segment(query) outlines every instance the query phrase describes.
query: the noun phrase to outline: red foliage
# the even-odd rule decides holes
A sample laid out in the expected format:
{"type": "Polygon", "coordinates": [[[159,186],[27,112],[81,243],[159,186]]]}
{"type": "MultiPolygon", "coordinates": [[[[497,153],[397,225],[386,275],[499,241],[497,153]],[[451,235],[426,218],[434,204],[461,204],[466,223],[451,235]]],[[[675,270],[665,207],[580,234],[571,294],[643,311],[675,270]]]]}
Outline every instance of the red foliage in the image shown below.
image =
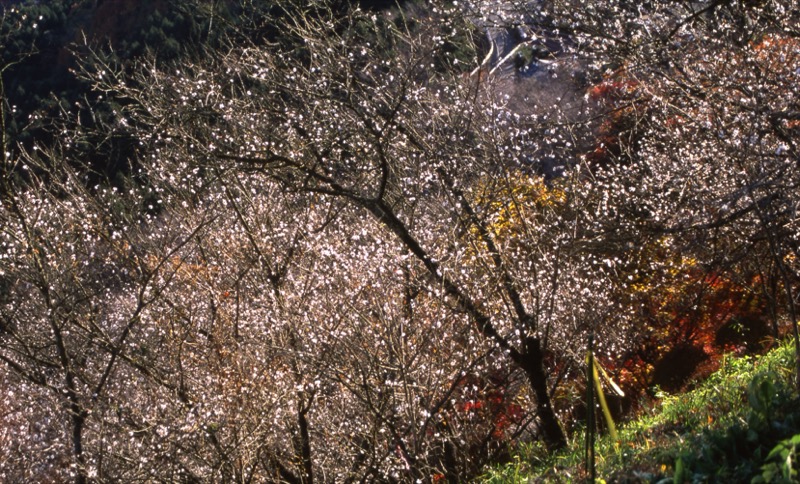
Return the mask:
{"type": "Polygon", "coordinates": [[[603,121],[595,129],[595,143],[593,148],[585,154],[585,158],[591,165],[602,165],[619,158],[623,151],[621,136],[632,129],[635,124],[637,113],[635,105],[639,102],[639,81],[628,77],[624,71],[618,71],[609,78],[589,88],[587,92],[587,98],[609,110],[603,117],[603,121]]]}
{"type": "Polygon", "coordinates": [[[719,274],[693,274],[689,271],[690,281],[675,291],[665,290],[650,294],[642,315],[647,324],[639,348],[622,361],[616,369],[623,385],[638,384],[647,387],[658,385],[667,391],[679,391],[694,378],[709,373],[716,368],[723,354],[733,352],[739,353],[761,351],[770,334],[769,325],[765,317],[767,301],[758,291],[760,283],[758,277],[751,277],[747,283],[738,283],[719,274]]]}
{"type": "Polygon", "coordinates": [[[505,441],[507,431],[523,421],[525,412],[521,406],[513,401],[510,395],[504,379],[491,376],[469,375],[462,378],[459,384],[463,400],[456,404],[456,409],[461,415],[471,419],[481,419],[487,426],[487,431],[491,438],[497,441],[505,441]]]}
{"type": "Polygon", "coordinates": [[[636,90],[639,85],[638,81],[631,79],[616,77],[602,82],[592,87],[588,90],[588,94],[591,100],[607,103],[628,99],[632,93],[636,90]]]}

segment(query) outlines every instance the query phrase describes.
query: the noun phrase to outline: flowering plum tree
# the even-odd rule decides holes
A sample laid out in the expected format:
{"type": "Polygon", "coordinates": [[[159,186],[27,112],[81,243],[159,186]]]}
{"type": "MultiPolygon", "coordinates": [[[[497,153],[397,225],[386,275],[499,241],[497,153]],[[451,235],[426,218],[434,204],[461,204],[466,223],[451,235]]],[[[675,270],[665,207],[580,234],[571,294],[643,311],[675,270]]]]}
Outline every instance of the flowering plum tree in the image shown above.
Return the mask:
{"type": "MultiPolygon", "coordinates": [[[[419,291],[444,302],[452,316],[434,318],[429,324],[441,324],[440,318],[461,324],[447,336],[448,345],[463,341],[486,346],[526,376],[536,410],[539,434],[552,449],[567,442],[550,398],[553,380],[547,354],[572,352],[580,362],[578,334],[616,318],[618,328],[626,328],[624,311],[618,311],[608,295],[620,286],[607,281],[613,261],[589,253],[591,232],[583,231],[576,219],[586,198],[563,195],[563,200],[528,204],[527,195],[516,199],[527,184],[539,185],[526,156],[536,151],[549,126],[516,117],[491,90],[436,67],[444,46],[461,16],[453,6],[443,8],[434,20],[417,19],[414,28],[400,18],[389,19],[354,10],[344,16],[325,9],[283,20],[287,45],[237,48],[208,62],[165,71],[148,64],[123,84],[113,75],[93,75],[98,89],[121,96],[131,102],[125,114],[144,129],[139,137],[154,146],[154,170],[201,171],[207,176],[251,176],[289,192],[317,197],[327,208],[331,224],[351,224],[350,244],[360,245],[373,232],[397,248],[382,257],[407,259],[403,267],[419,283],[396,285],[398,302],[419,291]],[[497,225],[512,212],[517,226],[512,232],[497,225]],[[165,159],[180,160],[180,167],[165,163],[165,159]]],[[[380,280],[384,261],[359,268],[362,278],[380,280]]],[[[380,323],[395,326],[400,313],[381,311],[380,323]]],[[[339,272],[352,274],[361,255],[337,266],[339,272]]],[[[330,297],[327,290],[319,290],[313,298],[330,297]]],[[[295,215],[295,227],[303,226],[303,218],[295,215]]],[[[252,235],[253,243],[262,244],[261,236],[252,235]]],[[[371,355],[376,363],[387,356],[371,355]]]]}
{"type": "MultiPolygon", "coordinates": [[[[436,54],[436,46],[413,37],[391,62],[374,46],[335,41],[338,27],[303,23],[301,34],[309,64],[282,57],[278,52],[265,60],[263,50],[249,50],[227,58],[224,69],[243,87],[212,87],[219,128],[211,130],[206,157],[257,170],[293,188],[340,197],[368,212],[399,239],[457,309],[470,317],[479,334],[500,348],[509,360],[527,374],[535,399],[543,437],[555,448],[564,442],[549,396],[547,353],[579,355],[581,330],[627,327],[627,314],[612,295],[625,285],[618,266],[635,253],[625,253],[623,235],[618,228],[610,234],[604,229],[622,220],[607,203],[609,186],[589,181],[578,166],[556,182],[550,203],[536,202],[531,193],[540,182],[526,157],[543,149],[553,137],[566,157],[572,138],[545,119],[519,117],[487,88],[479,91],[473,83],[464,84],[430,68],[429,57],[436,54]]],[[[166,97],[160,92],[146,97],[157,99],[166,97]]],[[[172,93],[190,100],[190,93],[172,93]]],[[[207,69],[198,75],[212,76],[207,69]]]]}
{"type": "Polygon", "coordinates": [[[634,207],[645,230],[667,236],[676,252],[692,258],[708,271],[733,271],[746,278],[756,265],[775,267],[761,272],[775,274],[785,294],[783,310],[797,339],[796,287],[799,279],[793,263],[797,254],[797,132],[794,128],[798,105],[797,74],[798,61],[797,10],[795,2],[713,2],[682,4],[655,2],[644,7],[622,2],[608,2],[585,9],[570,9],[570,2],[554,2],[551,14],[570,30],[601,71],[614,72],[596,91],[613,85],[626,91],[607,105],[615,118],[624,112],[626,119],[615,136],[617,163],[602,175],[628,186],[628,190],[610,190],[617,198],[612,205],[634,207]]]}
{"type": "Polygon", "coordinates": [[[87,441],[87,433],[102,435],[106,422],[97,420],[104,410],[122,400],[127,387],[117,379],[141,375],[171,389],[168,379],[137,357],[133,335],[140,329],[144,309],[153,302],[169,283],[177,269],[167,265],[198,228],[178,227],[164,220],[164,231],[142,231],[149,221],[140,218],[144,194],[133,187],[130,193],[107,189],[88,190],[76,173],[53,152],[40,149],[29,155],[8,159],[3,185],[0,278],[4,287],[0,320],[2,328],[0,352],[7,403],[23,413],[27,422],[37,422],[37,427],[17,435],[26,437],[4,450],[9,467],[28,460],[26,455],[39,455],[38,463],[6,477],[24,479],[63,479],[67,472],[82,483],[103,464],[104,449],[87,449],[90,445],[101,445],[98,440],[87,441]]]}

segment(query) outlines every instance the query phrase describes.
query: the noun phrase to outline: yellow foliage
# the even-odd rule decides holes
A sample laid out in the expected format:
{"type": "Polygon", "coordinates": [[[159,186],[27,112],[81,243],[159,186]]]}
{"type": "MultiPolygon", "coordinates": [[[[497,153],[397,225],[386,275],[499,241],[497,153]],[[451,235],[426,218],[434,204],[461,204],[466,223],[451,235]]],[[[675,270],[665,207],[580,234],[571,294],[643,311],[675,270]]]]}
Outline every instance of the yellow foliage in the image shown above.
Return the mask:
{"type": "Polygon", "coordinates": [[[514,234],[528,221],[533,219],[546,210],[556,210],[567,202],[567,198],[564,191],[554,186],[549,186],[541,176],[526,174],[517,172],[509,176],[499,185],[496,179],[484,184],[482,194],[476,201],[477,205],[487,214],[488,223],[487,228],[495,238],[503,239],[514,234]]]}

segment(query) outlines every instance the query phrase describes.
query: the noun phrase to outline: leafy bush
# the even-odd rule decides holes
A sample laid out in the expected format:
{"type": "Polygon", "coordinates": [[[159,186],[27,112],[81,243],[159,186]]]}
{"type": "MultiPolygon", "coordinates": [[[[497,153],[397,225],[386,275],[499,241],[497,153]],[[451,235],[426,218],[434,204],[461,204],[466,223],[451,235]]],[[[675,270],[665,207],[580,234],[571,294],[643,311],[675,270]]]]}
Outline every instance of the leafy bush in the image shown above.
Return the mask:
{"type": "Polygon", "coordinates": [[[797,481],[798,473],[798,448],[800,445],[800,434],[797,434],[792,437],[779,442],[768,455],[766,459],[766,463],[762,466],[762,474],[753,479],[752,483],[788,483],[797,481]]]}

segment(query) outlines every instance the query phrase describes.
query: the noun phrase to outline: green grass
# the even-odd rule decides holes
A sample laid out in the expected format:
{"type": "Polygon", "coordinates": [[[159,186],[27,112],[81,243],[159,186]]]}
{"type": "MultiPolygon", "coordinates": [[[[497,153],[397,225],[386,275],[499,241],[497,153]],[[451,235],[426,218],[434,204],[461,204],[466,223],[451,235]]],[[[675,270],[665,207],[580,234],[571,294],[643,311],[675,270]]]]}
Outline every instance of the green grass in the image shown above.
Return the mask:
{"type": "MultiPolygon", "coordinates": [[[[596,473],[599,482],[651,483],[716,482],[736,483],[741,482],[797,482],[800,456],[800,401],[792,384],[794,371],[794,346],[787,342],[762,357],[726,357],[717,371],[692,391],[678,395],[662,395],[659,403],[646,414],[620,428],[618,441],[614,442],[607,436],[600,436],[596,443],[596,473]]],[[[519,446],[512,463],[491,469],[481,478],[481,482],[494,483],[529,482],[588,482],[584,459],[584,432],[576,432],[567,450],[550,455],[541,447],[534,445],[519,446]]]]}

